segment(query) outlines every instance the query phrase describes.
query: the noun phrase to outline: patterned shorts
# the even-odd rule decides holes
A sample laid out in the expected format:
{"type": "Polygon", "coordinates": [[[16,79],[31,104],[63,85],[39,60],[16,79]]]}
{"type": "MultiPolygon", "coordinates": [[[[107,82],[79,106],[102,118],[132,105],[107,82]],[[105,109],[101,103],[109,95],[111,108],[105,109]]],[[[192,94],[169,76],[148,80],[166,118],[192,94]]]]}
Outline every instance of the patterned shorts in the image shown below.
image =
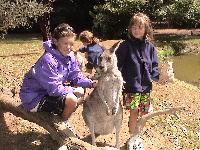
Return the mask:
{"type": "Polygon", "coordinates": [[[123,93],[123,106],[124,108],[129,110],[132,109],[134,110],[139,109],[141,113],[142,112],[148,112],[150,107],[150,93],[123,93]]]}

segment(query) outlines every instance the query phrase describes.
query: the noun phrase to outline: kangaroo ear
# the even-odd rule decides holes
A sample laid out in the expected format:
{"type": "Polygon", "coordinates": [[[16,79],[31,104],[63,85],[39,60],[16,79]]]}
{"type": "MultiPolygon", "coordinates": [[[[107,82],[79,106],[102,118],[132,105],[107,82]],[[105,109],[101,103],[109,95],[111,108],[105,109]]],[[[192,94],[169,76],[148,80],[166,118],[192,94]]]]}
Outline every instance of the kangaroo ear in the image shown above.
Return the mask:
{"type": "Polygon", "coordinates": [[[102,42],[100,42],[98,43],[100,47],[101,47],[103,51],[105,51],[109,48],[106,48],[105,44],[104,46],[102,42]]]}
{"type": "Polygon", "coordinates": [[[109,50],[110,50],[110,53],[112,53],[116,51],[117,50],[119,46],[122,41],[123,40],[120,40],[114,44],[109,50]]]}

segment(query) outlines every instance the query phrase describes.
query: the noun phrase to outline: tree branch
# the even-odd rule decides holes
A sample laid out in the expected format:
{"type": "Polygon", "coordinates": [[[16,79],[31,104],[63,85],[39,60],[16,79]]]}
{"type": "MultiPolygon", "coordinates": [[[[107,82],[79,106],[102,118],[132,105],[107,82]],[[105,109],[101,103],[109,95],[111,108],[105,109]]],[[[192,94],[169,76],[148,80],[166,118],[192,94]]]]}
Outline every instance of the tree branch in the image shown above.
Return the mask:
{"type": "Polygon", "coordinates": [[[12,113],[16,116],[37,124],[45,129],[49,132],[51,137],[61,146],[66,145],[67,148],[72,149],[79,150],[84,149],[88,150],[92,148],[93,146],[77,138],[76,139],[74,134],[63,121],[58,115],[55,115],[43,112],[29,112],[24,109],[21,104],[21,101],[15,101],[17,100],[13,98],[13,93],[8,89],[0,86],[0,109],[11,112],[12,113]]]}
{"type": "Polygon", "coordinates": [[[153,117],[165,114],[172,114],[176,115],[175,113],[176,111],[185,110],[185,108],[183,107],[173,107],[175,108],[170,108],[163,110],[157,111],[144,115],[140,118],[137,120],[136,125],[134,132],[130,138],[127,143],[127,148],[128,150],[132,150],[133,149],[133,145],[135,141],[139,135],[142,130],[144,125],[147,121],[153,117]]]}

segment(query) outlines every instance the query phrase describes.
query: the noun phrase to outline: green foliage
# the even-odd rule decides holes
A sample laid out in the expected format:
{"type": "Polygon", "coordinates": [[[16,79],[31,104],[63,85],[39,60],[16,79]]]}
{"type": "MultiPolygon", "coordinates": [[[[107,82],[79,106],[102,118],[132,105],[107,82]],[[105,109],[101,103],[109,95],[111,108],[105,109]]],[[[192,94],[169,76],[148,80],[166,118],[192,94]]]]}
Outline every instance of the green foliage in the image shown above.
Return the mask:
{"type": "Polygon", "coordinates": [[[176,42],[172,42],[170,43],[172,48],[173,48],[174,54],[175,55],[180,55],[181,51],[186,47],[186,43],[179,41],[174,41],[176,42]]]}
{"type": "Polygon", "coordinates": [[[155,11],[157,18],[161,21],[165,21],[169,23],[169,25],[173,26],[174,27],[185,28],[190,27],[199,27],[200,25],[200,1],[198,0],[175,0],[174,2],[167,5],[164,5],[155,11]]]}
{"type": "Polygon", "coordinates": [[[126,33],[126,29],[128,25],[129,20],[132,15],[137,12],[142,12],[142,6],[144,6],[146,2],[145,0],[106,0],[105,4],[96,6],[94,8],[94,12],[90,12],[90,14],[93,18],[93,24],[94,22],[93,31],[99,33],[98,37],[99,36],[103,38],[118,38],[124,36],[126,33]]]}
{"type": "Polygon", "coordinates": [[[94,5],[100,5],[104,3],[104,0],[56,0],[53,4],[53,13],[51,13],[51,25],[52,29],[58,25],[59,24],[65,22],[69,24],[74,27],[76,33],[78,33],[86,29],[89,30],[91,30],[93,24],[92,19],[93,18],[89,15],[89,11],[93,12],[93,9],[94,5]]]}
{"type": "Polygon", "coordinates": [[[165,45],[160,46],[162,47],[158,47],[156,48],[158,55],[159,60],[161,61],[168,57],[173,56],[174,52],[174,51],[173,47],[169,44],[165,45]]]}
{"type": "Polygon", "coordinates": [[[189,28],[200,27],[200,0],[144,0],[105,0],[105,3],[94,7],[94,12],[90,12],[90,14],[93,18],[93,31],[99,33],[99,37],[110,39],[117,38],[126,37],[127,31],[127,27],[130,19],[132,15],[138,12],[143,12],[147,14],[153,22],[164,22],[168,27],[189,28]]]}
{"type": "Polygon", "coordinates": [[[161,61],[166,58],[175,55],[180,55],[190,51],[192,51],[187,48],[191,46],[194,47],[200,47],[198,46],[200,42],[200,37],[198,36],[177,36],[159,35],[155,35],[155,39],[154,43],[156,43],[156,48],[158,52],[158,56],[161,61]]]}
{"type": "MultiPolygon", "coordinates": [[[[158,57],[160,61],[161,61],[171,56],[176,55],[180,55],[186,47],[187,45],[187,41],[191,40],[192,39],[180,38],[176,37],[172,38],[168,37],[166,39],[166,37],[162,39],[160,36],[159,39],[158,37],[156,41],[157,45],[157,49],[156,47],[158,53],[158,57]]],[[[191,43],[191,42],[192,41],[188,42],[191,43]]],[[[193,39],[192,42],[194,41],[193,39]]]]}
{"type": "Polygon", "coordinates": [[[29,0],[31,1],[25,0],[11,0],[13,1],[7,0],[1,0],[0,3],[0,31],[6,33],[6,32],[9,28],[13,28],[21,26],[28,27],[30,27],[32,22],[38,20],[39,16],[41,16],[46,12],[48,12],[52,9],[42,4],[41,2],[39,3],[35,0],[29,0]]]}

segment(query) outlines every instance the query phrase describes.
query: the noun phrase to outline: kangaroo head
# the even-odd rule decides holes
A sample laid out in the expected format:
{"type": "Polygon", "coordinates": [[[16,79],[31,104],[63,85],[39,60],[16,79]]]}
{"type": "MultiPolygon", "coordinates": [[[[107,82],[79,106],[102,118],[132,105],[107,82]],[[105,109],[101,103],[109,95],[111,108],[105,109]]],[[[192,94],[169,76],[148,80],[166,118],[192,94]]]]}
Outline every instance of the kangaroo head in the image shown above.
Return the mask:
{"type": "Polygon", "coordinates": [[[110,70],[114,70],[112,69],[117,67],[117,59],[115,53],[115,52],[118,48],[120,44],[123,41],[119,41],[117,42],[109,49],[105,47],[105,46],[100,43],[101,48],[103,49],[103,53],[100,57],[100,62],[99,66],[96,68],[96,72],[95,75],[91,78],[94,80],[100,79],[98,78],[104,73],[110,70]]]}
{"type": "Polygon", "coordinates": [[[115,43],[110,49],[106,49],[106,48],[102,46],[102,49],[104,49],[104,51],[102,55],[100,57],[100,64],[98,68],[99,71],[100,69],[100,72],[107,72],[107,71],[112,69],[116,67],[117,67],[117,59],[115,53],[115,52],[119,46],[121,42],[122,41],[119,41],[115,43]]]}

